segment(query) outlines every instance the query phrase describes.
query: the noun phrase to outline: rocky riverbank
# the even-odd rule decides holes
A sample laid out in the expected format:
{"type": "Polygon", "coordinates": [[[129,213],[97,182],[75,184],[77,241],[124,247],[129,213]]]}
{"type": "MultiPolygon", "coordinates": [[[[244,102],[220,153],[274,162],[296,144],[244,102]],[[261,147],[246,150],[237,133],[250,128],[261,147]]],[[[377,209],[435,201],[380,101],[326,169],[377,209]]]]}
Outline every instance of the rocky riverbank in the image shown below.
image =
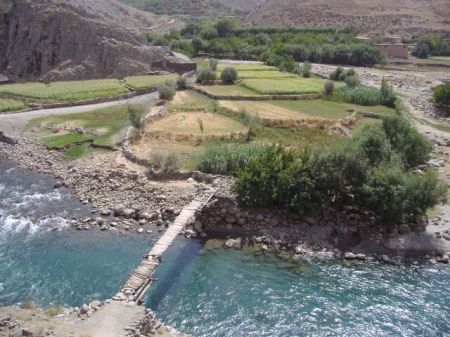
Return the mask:
{"type": "MultiPolygon", "coordinates": [[[[388,228],[377,225],[373,214],[348,207],[340,210],[327,207],[320,208],[312,217],[301,217],[277,210],[257,209],[240,209],[231,193],[231,178],[218,177],[210,184],[218,190],[218,196],[184,233],[188,237],[230,237],[234,239],[242,237],[241,241],[227,243],[234,247],[246,242],[260,245],[263,250],[288,249],[305,258],[361,258],[364,253],[366,257],[397,256],[422,256],[432,262],[448,262],[450,232],[445,228],[432,238],[426,231],[428,222],[425,218],[421,223],[401,224],[388,228]],[[401,247],[395,242],[406,237],[412,237],[411,242],[401,247]]],[[[70,187],[80,200],[93,206],[92,216],[81,219],[71,219],[71,227],[76,230],[94,229],[145,234],[164,231],[179,213],[182,208],[207,186],[192,179],[155,181],[151,173],[139,166],[130,163],[117,152],[105,152],[75,161],[67,161],[57,152],[47,150],[32,138],[19,139],[18,144],[0,143],[0,156],[13,161],[22,168],[51,174],[55,176],[55,188],[70,187]]]]}
{"type": "MultiPolygon", "coordinates": [[[[110,310],[111,300],[107,300],[102,302],[96,300],[79,307],[72,307],[64,308],[60,307],[42,308],[37,308],[30,304],[22,304],[22,306],[8,307],[0,308],[0,337],[83,337],[90,336],[89,332],[93,323],[89,319],[93,317],[97,314],[100,315],[108,314],[110,310]]],[[[149,336],[170,337],[189,337],[181,333],[159,321],[151,310],[140,307],[136,307],[136,314],[135,321],[124,329],[124,333],[123,337],[145,337],[149,336]]]]}

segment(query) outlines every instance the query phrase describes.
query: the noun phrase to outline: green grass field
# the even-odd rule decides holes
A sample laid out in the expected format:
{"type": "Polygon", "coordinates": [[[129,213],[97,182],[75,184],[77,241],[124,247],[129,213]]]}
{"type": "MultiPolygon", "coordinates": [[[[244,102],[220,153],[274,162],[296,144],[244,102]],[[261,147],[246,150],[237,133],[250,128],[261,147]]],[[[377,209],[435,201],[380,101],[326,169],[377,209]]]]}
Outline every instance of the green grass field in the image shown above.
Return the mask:
{"type": "Polygon", "coordinates": [[[16,111],[23,110],[27,108],[27,105],[24,103],[23,102],[11,99],[0,99],[0,113],[11,112],[16,111]]]}
{"type": "MultiPolygon", "coordinates": [[[[242,81],[241,85],[246,88],[257,92],[263,95],[302,94],[318,94],[323,92],[324,85],[327,81],[327,80],[316,78],[298,78],[276,79],[246,79],[242,81]]],[[[344,84],[335,84],[338,86],[344,84]]]]}
{"type": "MultiPolygon", "coordinates": [[[[238,72],[249,71],[277,71],[277,68],[263,64],[245,63],[224,63],[220,62],[217,69],[220,73],[225,67],[234,67],[238,72]]],[[[207,66],[207,63],[202,65],[207,66]]]]}
{"type": "Polygon", "coordinates": [[[174,74],[169,74],[165,75],[157,75],[137,76],[129,77],[125,78],[125,83],[129,86],[134,89],[147,89],[159,86],[163,84],[168,80],[172,81],[176,81],[178,75],[174,74]]]}
{"type": "Polygon", "coordinates": [[[226,96],[257,96],[260,94],[252,90],[244,87],[239,84],[233,85],[197,85],[197,87],[213,95],[226,96]]]}
{"type": "Polygon", "coordinates": [[[123,105],[101,109],[93,111],[68,115],[55,116],[40,118],[33,120],[29,123],[29,127],[36,128],[42,130],[57,129],[62,126],[68,125],[72,128],[81,127],[94,132],[94,134],[83,134],[67,132],[63,130],[62,132],[49,134],[48,131],[44,131],[43,144],[50,149],[67,149],[67,155],[70,157],[77,157],[85,154],[88,150],[86,146],[79,145],[90,141],[95,145],[115,146],[116,142],[116,135],[125,127],[130,125],[130,117],[127,105],[123,105]]]}
{"type": "Polygon", "coordinates": [[[0,97],[11,98],[48,103],[71,102],[110,97],[120,95],[130,91],[122,85],[119,80],[111,79],[106,79],[102,80],[75,81],[59,82],[55,82],[48,84],[34,82],[15,84],[0,85],[0,97]]]}

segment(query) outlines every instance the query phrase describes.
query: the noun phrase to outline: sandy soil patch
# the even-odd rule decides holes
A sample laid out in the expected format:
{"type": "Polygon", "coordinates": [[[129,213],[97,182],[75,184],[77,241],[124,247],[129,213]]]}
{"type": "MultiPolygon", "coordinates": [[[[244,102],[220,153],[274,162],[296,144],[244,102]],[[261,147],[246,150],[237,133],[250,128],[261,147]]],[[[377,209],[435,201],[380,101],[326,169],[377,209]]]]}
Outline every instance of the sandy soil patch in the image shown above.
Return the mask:
{"type": "Polygon", "coordinates": [[[148,125],[145,129],[145,131],[152,132],[166,132],[174,134],[183,134],[202,135],[200,127],[201,122],[203,125],[204,135],[224,135],[235,132],[246,132],[246,127],[241,123],[237,121],[219,114],[207,112],[178,112],[158,120],[148,125]]]}
{"type": "Polygon", "coordinates": [[[258,114],[261,118],[290,120],[295,119],[302,119],[309,118],[310,116],[281,107],[276,106],[272,104],[264,102],[253,102],[227,101],[221,100],[219,102],[220,106],[230,109],[237,112],[245,108],[249,113],[258,114]]]}

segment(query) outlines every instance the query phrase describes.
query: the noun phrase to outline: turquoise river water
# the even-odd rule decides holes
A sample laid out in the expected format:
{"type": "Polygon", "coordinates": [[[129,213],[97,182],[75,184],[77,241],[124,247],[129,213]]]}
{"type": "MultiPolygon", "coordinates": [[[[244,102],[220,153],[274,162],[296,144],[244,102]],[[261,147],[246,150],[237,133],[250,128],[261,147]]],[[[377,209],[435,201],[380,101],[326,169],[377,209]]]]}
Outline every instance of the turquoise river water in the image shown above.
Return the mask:
{"type": "MultiPolygon", "coordinates": [[[[375,264],[352,264],[341,262],[290,263],[273,255],[259,255],[247,250],[206,249],[200,241],[179,239],[168,252],[157,274],[159,281],[147,294],[146,305],[154,310],[159,318],[183,332],[199,337],[229,337],[264,336],[279,337],[326,336],[450,336],[450,270],[448,266],[412,268],[407,266],[398,267],[375,264]]],[[[129,272],[140,262],[140,258],[157,238],[97,232],[73,232],[66,229],[71,217],[89,215],[89,207],[80,204],[67,190],[53,190],[53,178],[43,175],[25,173],[0,160],[0,305],[12,305],[28,299],[42,306],[53,305],[78,306],[93,299],[105,299],[111,297],[126,279],[129,272]]]]}

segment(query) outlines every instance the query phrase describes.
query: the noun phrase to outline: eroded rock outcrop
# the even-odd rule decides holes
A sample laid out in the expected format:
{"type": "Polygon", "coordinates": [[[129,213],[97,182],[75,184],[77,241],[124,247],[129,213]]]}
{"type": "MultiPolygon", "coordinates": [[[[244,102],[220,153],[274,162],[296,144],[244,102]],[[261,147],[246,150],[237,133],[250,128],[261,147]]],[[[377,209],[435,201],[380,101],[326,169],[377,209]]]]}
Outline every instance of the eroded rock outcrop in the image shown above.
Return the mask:
{"type": "MultiPolygon", "coordinates": [[[[155,68],[151,65],[160,64],[164,60],[175,62],[174,58],[159,48],[147,46],[134,31],[125,27],[128,22],[114,22],[95,12],[88,12],[84,9],[70,4],[45,0],[0,0],[0,72],[17,81],[32,80],[52,81],[57,80],[73,80],[111,77],[120,77],[151,72],[155,68]]],[[[142,24],[148,24],[147,20],[142,24]]]]}

